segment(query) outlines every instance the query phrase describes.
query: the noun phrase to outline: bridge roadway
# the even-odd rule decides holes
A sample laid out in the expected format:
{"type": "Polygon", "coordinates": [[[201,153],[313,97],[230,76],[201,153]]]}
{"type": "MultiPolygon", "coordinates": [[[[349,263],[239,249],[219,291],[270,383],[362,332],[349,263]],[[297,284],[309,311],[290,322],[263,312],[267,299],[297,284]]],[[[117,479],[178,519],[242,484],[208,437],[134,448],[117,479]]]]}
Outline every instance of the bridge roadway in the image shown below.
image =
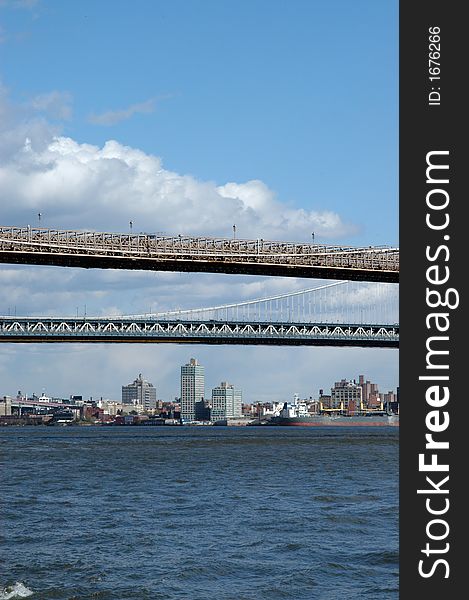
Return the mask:
{"type": "Polygon", "coordinates": [[[399,279],[399,249],[385,246],[373,247],[359,247],[267,241],[262,239],[250,240],[181,236],[163,236],[144,233],[132,234],[103,233],[87,231],[61,230],[21,227],[0,226],[0,263],[50,265],[69,267],[128,269],[163,271],[208,272],[346,280],[398,283],[399,279]]]}
{"type": "Polygon", "coordinates": [[[15,408],[19,408],[20,410],[23,408],[44,408],[48,409],[53,408],[62,409],[79,410],[82,408],[80,405],[64,402],[52,402],[54,401],[47,402],[42,400],[38,400],[18,398],[13,398],[11,401],[11,406],[15,408]]]}
{"type": "Polygon", "coordinates": [[[69,342],[94,343],[131,342],[144,343],[221,344],[311,346],[341,346],[397,348],[399,344],[399,325],[370,325],[348,324],[302,323],[214,321],[192,320],[188,321],[147,318],[94,318],[0,317],[0,342],[34,343],[69,342]]]}

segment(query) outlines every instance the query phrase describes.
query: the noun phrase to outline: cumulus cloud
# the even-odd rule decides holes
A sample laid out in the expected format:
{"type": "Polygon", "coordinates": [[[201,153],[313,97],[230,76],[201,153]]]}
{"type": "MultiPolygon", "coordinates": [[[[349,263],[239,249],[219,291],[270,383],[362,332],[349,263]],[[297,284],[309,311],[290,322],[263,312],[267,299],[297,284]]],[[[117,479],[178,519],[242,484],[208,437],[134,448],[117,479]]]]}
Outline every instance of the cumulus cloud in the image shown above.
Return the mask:
{"type": "Polygon", "coordinates": [[[146,114],[154,112],[156,100],[154,99],[150,99],[140,103],[133,104],[126,108],[118,110],[112,110],[99,114],[92,114],[88,117],[88,121],[94,124],[101,125],[110,126],[129,119],[136,114],[146,114]]]}
{"type": "Polygon", "coordinates": [[[43,113],[54,119],[65,120],[69,120],[72,115],[72,111],[71,104],[72,98],[70,93],[54,90],[54,91],[36,96],[28,103],[34,111],[43,113]]]}
{"type": "MultiPolygon", "coordinates": [[[[81,143],[60,134],[60,129],[45,119],[47,115],[66,120],[71,116],[71,96],[65,92],[55,91],[37,96],[24,106],[15,106],[8,102],[8,90],[0,86],[0,185],[2,190],[4,215],[9,215],[12,224],[27,224],[38,211],[42,213],[48,226],[119,230],[127,230],[129,221],[133,222],[135,231],[164,231],[170,233],[231,236],[233,223],[237,228],[237,236],[270,239],[310,240],[312,230],[324,239],[337,239],[355,232],[356,227],[343,221],[337,213],[325,210],[308,210],[288,205],[277,198],[275,193],[263,181],[231,182],[218,186],[210,181],[202,181],[190,175],[181,174],[165,168],[161,158],[109,139],[102,147],[81,143]]],[[[139,106],[141,110],[150,110],[149,101],[122,112],[130,114],[139,106]]]]}
{"type": "Polygon", "coordinates": [[[337,238],[353,232],[354,228],[342,221],[338,214],[328,211],[311,211],[290,207],[278,201],[273,191],[260,181],[232,183],[217,187],[214,183],[201,181],[189,175],[182,175],[164,168],[161,159],[110,140],[101,148],[87,144],[80,144],[71,138],[56,136],[44,139],[50,132],[44,122],[37,121],[29,124],[29,137],[25,128],[9,132],[5,141],[10,150],[15,150],[0,167],[0,185],[4,194],[4,211],[14,219],[14,224],[27,224],[38,210],[45,215],[50,226],[121,230],[126,230],[130,219],[134,223],[134,231],[165,231],[169,233],[220,235],[229,236],[235,223],[239,237],[262,237],[266,239],[310,239],[311,230],[325,238],[337,238]],[[22,138],[22,146],[17,148],[17,142],[22,138]]]}

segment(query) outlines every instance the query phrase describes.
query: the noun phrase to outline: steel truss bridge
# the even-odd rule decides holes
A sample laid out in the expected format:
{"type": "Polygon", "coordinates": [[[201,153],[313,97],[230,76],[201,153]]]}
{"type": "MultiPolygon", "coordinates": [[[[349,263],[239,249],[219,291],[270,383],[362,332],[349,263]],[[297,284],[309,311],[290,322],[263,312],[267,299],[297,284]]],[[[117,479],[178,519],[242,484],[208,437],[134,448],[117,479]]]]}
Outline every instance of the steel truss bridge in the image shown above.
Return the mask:
{"type": "Polygon", "coordinates": [[[0,263],[50,265],[89,268],[102,268],[197,272],[209,272],[332,279],[397,283],[399,279],[399,249],[385,246],[371,247],[360,247],[268,241],[262,239],[250,240],[181,236],[166,236],[143,233],[133,234],[103,233],[88,231],[63,230],[5,226],[0,228],[0,263]]]}
{"type": "Polygon", "coordinates": [[[397,292],[395,285],[375,283],[335,282],[309,289],[230,304],[194,309],[175,310],[146,315],[131,315],[115,317],[0,317],[0,342],[34,343],[41,342],[135,342],[201,344],[236,344],[341,346],[397,348],[399,343],[397,292]]]}
{"type": "Polygon", "coordinates": [[[393,348],[398,347],[399,327],[382,325],[342,325],[311,323],[281,323],[189,321],[157,321],[153,319],[80,319],[0,318],[0,341],[7,342],[141,342],[164,342],[218,344],[230,344],[338,346],[384,347],[393,348]]]}

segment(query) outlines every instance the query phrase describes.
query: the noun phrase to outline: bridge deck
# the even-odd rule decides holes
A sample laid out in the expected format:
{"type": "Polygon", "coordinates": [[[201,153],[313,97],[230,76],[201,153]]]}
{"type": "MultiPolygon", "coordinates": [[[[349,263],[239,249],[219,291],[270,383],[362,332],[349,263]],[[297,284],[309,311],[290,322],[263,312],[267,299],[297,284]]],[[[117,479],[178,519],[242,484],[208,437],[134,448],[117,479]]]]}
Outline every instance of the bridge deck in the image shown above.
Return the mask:
{"type": "Polygon", "coordinates": [[[219,238],[176,236],[162,236],[151,234],[124,234],[83,231],[45,229],[26,227],[0,227],[0,262],[15,264],[29,264],[92,268],[134,269],[143,270],[229,273],[370,281],[398,283],[399,277],[399,249],[390,247],[359,247],[266,241],[262,239],[246,240],[219,238]]]}
{"type": "Polygon", "coordinates": [[[224,321],[188,321],[172,320],[109,318],[34,318],[0,317],[0,342],[35,343],[62,343],[66,342],[105,343],[119,342],[156,343],[274,345],[343,346],[397,348],[399,343],[399,325],[378,325],[310,323],[246,322],[224,321]]]}

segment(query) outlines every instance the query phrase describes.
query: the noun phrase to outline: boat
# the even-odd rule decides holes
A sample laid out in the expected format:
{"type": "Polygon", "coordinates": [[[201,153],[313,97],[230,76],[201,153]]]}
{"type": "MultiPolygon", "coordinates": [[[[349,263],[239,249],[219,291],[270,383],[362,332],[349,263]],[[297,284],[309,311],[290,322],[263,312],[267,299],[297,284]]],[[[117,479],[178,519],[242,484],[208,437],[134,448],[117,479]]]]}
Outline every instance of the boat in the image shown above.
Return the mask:
{"type": "Polygon", "coordinates": [[[73,424],[75,420],[75,416],[72,410],[66,409],[58,409],[53,413],[52,418],[48,421],[47,425],[69,425],[73,424]]]}
{"type": "Polygon", "coordinates": [[[321,414],[302,417],[272,417],[268,423],[270,425],[293,426],[343,426],[348,427],[363,426],[367,427],[374,426],[399,426],[399,416],[390,414],[380,415],[369,414],[361,415],[336,415],[332,416],[321,414]]]}
{"type": "Polygon", "coordinates": [[[289,426],[317,426],[354,427],[359,426],[372,427],[381,426],[392,427],[399,426],[399,415],[382,410],[373,410],[361,409],[356,411],[350,412],[343,410],[326,411],[328,410],[321,411],[316,414],[308,413],[308,408],[306,403],[299,400],[296,394],[292,403],[285,402],[277,414],[274,414],[266,424],[270,425],[289,426]]]}

